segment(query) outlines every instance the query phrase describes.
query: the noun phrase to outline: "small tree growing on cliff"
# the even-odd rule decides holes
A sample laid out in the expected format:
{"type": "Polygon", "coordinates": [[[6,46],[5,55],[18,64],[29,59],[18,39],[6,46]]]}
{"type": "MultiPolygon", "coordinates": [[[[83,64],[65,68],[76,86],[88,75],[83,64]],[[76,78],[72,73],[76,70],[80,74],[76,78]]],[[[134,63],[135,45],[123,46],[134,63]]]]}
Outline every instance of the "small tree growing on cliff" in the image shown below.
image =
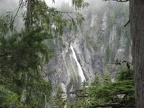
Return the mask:
{"type": "Polygon", "coordinates": [[[54,96],[53,95],[50,105],[51,103],[52,108],[57,108],[55,107],[60,108],[64,108],[64,107],[66,104],[66,98],[65,100],[62,96],[63,92],[61,86],[58,86],[58,87],[54,96]]]}

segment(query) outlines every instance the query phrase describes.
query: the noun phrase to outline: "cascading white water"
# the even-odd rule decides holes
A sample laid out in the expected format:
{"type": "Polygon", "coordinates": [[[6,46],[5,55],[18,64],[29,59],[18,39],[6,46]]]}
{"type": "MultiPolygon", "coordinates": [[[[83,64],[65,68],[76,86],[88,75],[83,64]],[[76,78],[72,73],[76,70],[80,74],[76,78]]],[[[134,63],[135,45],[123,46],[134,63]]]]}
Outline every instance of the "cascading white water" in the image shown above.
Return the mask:
{"type": "Polygon", "coordinates": [[[84,82],[86,80],[81,66],[77,59],[75,52],[72,45],[70,45],[70,47],[72,51],[73,58],[74,58],[78,67],[78,75],[80,76],[81,80],[81,82],[84,82]]]}

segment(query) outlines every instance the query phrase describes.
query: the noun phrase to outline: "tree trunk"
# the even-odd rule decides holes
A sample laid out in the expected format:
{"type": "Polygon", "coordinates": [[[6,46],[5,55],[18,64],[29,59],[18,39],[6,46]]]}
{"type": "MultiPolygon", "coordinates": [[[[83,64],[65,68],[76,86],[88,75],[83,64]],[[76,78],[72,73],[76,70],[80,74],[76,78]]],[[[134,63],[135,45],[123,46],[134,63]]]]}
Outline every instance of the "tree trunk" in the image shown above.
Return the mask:
{"type": "Polygon", "coordinates": [[[135,76],[134,74],[135,78],[135,95],[136,99],[135,100],[136,104],[136,108],[144,108],[144,0],[129,0],[130,2],[130,17],[131,29],[131,33],[133,45],[132,48],[133,61],[135,76]]]}
{"type": "MultiPolygon", "coordinates": [[[[35,3],[37,0],[27,0],[27,11],[25,21],[25,28],[28,29],[29,29],[29,28],[33,23],[33,13],[32,15],[33,11],[33,10],[35,3]]],[[[28,76],[27,72],[23,72],[23,79],[22,77],[23,83],[22,90],[20,102],[22,103],[22,108],[25,108],[25,106],[27,98],[27,84],[28,76]]]]}
{"type": "Polygon", "coordinates": [[[33,23],[33,10],[34,6],[37,1],[38,0],[27,0],[27,11],[26,15],[25,24],[26,29],[30,27],[33,23]]]}
{"type": "Polygon", "coordinates": [[[27,77],[28,77],[26,72],[24,72],[22,80],[23,80],[23,83],[21,97],[20,101],[22,104],[22,108],[26,108],[25,107],[27,96],[27,79],[28,81],[27,77]]]}

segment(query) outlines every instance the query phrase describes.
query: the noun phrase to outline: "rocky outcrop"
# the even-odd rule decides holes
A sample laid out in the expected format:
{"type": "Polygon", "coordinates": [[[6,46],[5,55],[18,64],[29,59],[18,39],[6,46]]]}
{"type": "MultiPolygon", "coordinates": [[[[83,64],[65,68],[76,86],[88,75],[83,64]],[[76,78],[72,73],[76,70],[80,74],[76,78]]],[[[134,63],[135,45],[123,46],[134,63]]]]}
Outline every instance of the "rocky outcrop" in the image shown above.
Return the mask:
{"type": "MultiPolygon", "coordinates": [[[[51,60],[47,66],[47,70],[49,74],[49,80],[53,86],[53,90],[55,91],[58,85],[63,85],[62,87],[65,91],[69,99],[73,99],[73,96],[69,95],[69,93],[78,89],[80,89],[84,80],[89,83],[93,81],[95,73],[99,73],[102,77],[104,75],[105,71],[109,71],[111,73],[111,77],[114,78],[116,73],[123,66],[119,66],[115,65],[116,60],[123,61],[123,60],[130,61],[131,55],[131,43],[129,30],[129,26],[128,26],[124,28],[124,24],[128,21],[128,5],[126,4],[120,4],[113,2],[108,2],[102,3],[101,1],[101,8],[99,5],[98,7],[91,5],[86,9],[85,8],[82,12],[85,17],[85,21],[84,21],[82,26],[82,30],[77,33],[69,33],[65,32],[61,40],[62,45],[58,44],[57,45],[55,54],[56,56],[51,60]]],[[[123,68],[127,68],[124,65],[123,68]]]]}

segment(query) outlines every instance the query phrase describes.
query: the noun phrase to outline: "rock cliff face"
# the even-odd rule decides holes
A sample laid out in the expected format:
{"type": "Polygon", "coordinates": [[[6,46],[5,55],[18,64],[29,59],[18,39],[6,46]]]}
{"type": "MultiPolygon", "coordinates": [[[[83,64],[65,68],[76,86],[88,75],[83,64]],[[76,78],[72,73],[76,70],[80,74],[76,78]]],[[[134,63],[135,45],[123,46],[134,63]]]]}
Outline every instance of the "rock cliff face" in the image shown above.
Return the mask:
{"type": "MultiPolygon", "coordinates": [[[[65,31],[64,35],[58,39],[54,39],[55,51],[54,56],[46,66],[44,67],[47,72],[48,70],[48,79],[51,83],[53,87],[53,92],[55,92],[58,86],[61,86],[64,92],[68,94],[64,95],[64,97],[72,101],[73,97],[69,93],[76,90],[80,89],[82,86],[82,82],[86,81],[88,83],[92,82],[96,73],[99,73],[102,77],[107,70],[111,73],[111,78],[114,78],[116,73],[121,69],[126,68],[124,65],[120,66],[115,65],[115,61],[127,61],[131,62],[132,58],[131,57],[131,40],[129,26],[128,24],[125,28],[124,26],[129,19],[128,4],[123,3],[111,2],[98,2],[101,0],[87,0],[90,4],[90,6],[81,10],[81,12],[85,18],[85,20],[80,28],[78,28],[78,32],[72,32],[70,33],[65,31]]],[[[2,4],[0,4],[1,9],[0,14],[3,14],[6,10],[2,10],[5,5],[5,1],[2,7],[2,4]]],[[[19,19],[15,25],[23,25],[22,19],[19,19]]],[[[14,5],[16,6],[19,4],[13,1],[7,3],[10,5],[14,5]]],[[[66,7],[70,9],[69,5],[66,7]]],[[[14,10],[11,7],[10,10],[14,10]]]]}
{"type": "MultiPolygon", "coordinates": [[[[94,80],[95,73],[99,73],[102,77],[104,75],[105,71],[109,71],[111,74],[111,78],[115,77],[116,72],[123,68],[127,68],[124,66],[116,66],[115,63],[117,61],[131,61],[131,39],[129,29],[129,24],[125,27],[123,26],[127,23],[129,14],[128,11],[128,4],[121,3],[121,4],[114,2],[100,2],[100,7],[99,4],[94,4],[98,2],[91,2],[90,6],[87,8],[83,9],[82,13],[84,14],[85,20],[82,25],[82,26],[77,33],[69,33],[65,32],[61,39],[62,40],[56,40],[55,47],[56,50],[55,55],[46,68],[49,72],[49,80],[52,84],[53,86],[53,90],[57,90],[56,89],[58,85],[62,85],[62,89],[67,93],[71,93],[70,92],[81,88],[83,82],[85,81],[89,83],[94,80]]],[[[70,95],[66,96],[70,97],[70,95]]]]}

